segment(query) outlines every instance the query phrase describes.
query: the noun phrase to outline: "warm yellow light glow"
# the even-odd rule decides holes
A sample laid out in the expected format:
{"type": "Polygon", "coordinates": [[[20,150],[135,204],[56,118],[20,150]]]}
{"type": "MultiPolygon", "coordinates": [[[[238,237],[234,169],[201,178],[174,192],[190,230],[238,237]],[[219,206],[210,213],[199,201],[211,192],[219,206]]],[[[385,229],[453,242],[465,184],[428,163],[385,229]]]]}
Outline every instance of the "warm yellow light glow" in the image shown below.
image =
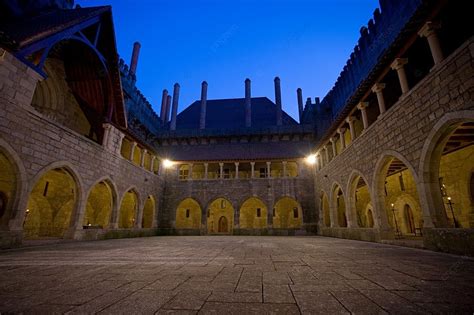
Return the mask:
{"type": "Polygon", "coordinates": [[[305,158],[307,164],[312,165],[316,164],[317,160],[315,153],[310,155],[305,158]]]}
{"type": "Polygon", "coordinates": [[[393,202],[391,205],[392,209],[394,206],[393,202]]]}
{"type": "Polygon", "coordinates": [[[447,198],[450,202],[451,198],[451,197],[447,197],[447,198]]]}
{"type": "Polygon", "coordinates": [[[164,168],[168,168],[172,167],[174,163],[170,160],[168,159],[163,160],[163,166],[164,168]]]}

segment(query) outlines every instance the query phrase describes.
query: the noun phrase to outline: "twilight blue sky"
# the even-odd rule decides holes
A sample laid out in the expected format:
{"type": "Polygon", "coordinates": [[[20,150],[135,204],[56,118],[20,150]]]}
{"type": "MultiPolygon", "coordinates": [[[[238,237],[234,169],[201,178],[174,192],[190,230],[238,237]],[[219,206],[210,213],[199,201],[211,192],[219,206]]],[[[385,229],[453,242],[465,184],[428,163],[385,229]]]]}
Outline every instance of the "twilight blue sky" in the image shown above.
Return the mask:
{"type": "Polygon", "coordinates": [[[322,98],[332,87],[357,41],[360,27],[367,24],[378,4],[376,0],[83,0],[75,0],[82,6],[112,5],[119,54],[129,64],[133,42],[138,40],[142,45],[137,72],[137,85],[159,114],[162,90],[166,87],[171,94],[175,81],[181,84],[179,111],[200,98],[200,84],[205,79],[209,84],[208,99],[244,97],[244,81],[248,76],[252,81],[252,97],[266,96],[274,101],[273,78],[277,76],[281,77],[283,108],[297,120],[296,88],[302,87],[304,99],[318,96],[322,98]]]}

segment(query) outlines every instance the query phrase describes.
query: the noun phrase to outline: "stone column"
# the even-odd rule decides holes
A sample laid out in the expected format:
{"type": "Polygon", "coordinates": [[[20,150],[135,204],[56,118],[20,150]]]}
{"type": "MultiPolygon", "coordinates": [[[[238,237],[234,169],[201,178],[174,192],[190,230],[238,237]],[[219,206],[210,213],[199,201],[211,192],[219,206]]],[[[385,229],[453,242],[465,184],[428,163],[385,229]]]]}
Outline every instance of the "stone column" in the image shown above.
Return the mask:
{"type": "Polygon", "coordinates": [[[346,148],[345,139],[344,132],[345,134],[346,128],[340,127],[342,128],[338,128],[337,132],[338,132],[340,138],[341,146],[341,151],[345,149],[346,148]]]}
{"type": "Polygon", "coordinates": [[[271,178],[271,162],[267,161],[266,163],[267,167],[267,178],[271,178]]]}
{"type": "Polygon", "coordinates": [[[346,122],[348,123],[351,137],[351,142],[352,142],[356,139],[356,135],[355,131],[354,122],[356,119],[354,116],[350,116],[346,118],[346,122]]]}
{"type": "Polygon", "coordinates": [[[131,145],[129,160],[133,162],[134,153],[135,147],[136,149],[137,144],[136,142],[132,142],[131,145]]]}
{"type": "Polygon", "coordinates": [[[160,118],[163,125],[165,122],[166,104],[167,102],[168,92],[165,88],[162,93],[162,100],[161,105],[160,118]]]}
{"type": "Polygon", "coordinates": [[[276,115],[276,118],[277,126],[281,126],[282,124],[282,112],[281,93],[281,86],[280,79],[279,77],[275,77],[274,81],[275,91],[276,115]]]}
{"type": "Polygon", "coordinates": [[[193,172],[193,163],[190,163],[189,166],[189,175],[188,180],[193,180],[193,174],[192,176],[193,172]]]}
{"type": "Polygon", "coordinates": [[[151,172],[154,172],[154,165],[156,158],[156,156],[151,156],[150,169],[151,172]]]}
{"type": "Polygon", "coordinates": [[[251,83],[250,79],[247,78],[245,81],[245,123],[246,127],[251,127],[251,83]]]}
{"type": "Polygon", "coordinates": [[[202,83],[201,96],[201,102],[200,115],[200,119],[199,128],[201,129],[205,129],[206,121],[206,113],[207,97],[207,93],[208,85],[206,81],[203,81],[202,83]]]}
{"type": "Polygon", "coordinates": [[[404,65],[408,63],[408,59],[406,58],[396,58],[392,64],[391,65],[391,69],[397,71],[397,73],[400,85],[402,91],[402,95],[408,93],[409,89],[409,87],[405,69],[404,65]]]}
{"type": "Polygon", "coordinates": [[[326,145],[325,144],[323,148],[325,152],[325,155],[326,163],[329,163],[329,153],[328,149],[326,145]]]}
{"type": "Polygon", "coordinates": [[[177,114],[179,98],[180,86],[178,83],[175,83],[174,87],[173,96],[172,106],[171,117],[170,130],[176,130],[176,126],[177,114]]]}
{"type": "Polygon", "coordinates": [[[208,163],[204,163],[205,172],[204,175],[204,179],[208,179],[208,163]]]}
{"type": "Polygon", "coordinates": [[[224,163],[219,163],[220,171],[219,178],[222,179],[223,179],[223,174],[224,176],[223,171],[223,167],[224,163]]]}
{"type": "Polygon", "coordinates": [[[368,119],[366,109],[367,108],[369,103],[367,102],[360,102],[357,106],[357,108],[361,111],[362,121],[363,123],[364,131],[369,127],[368,123],[368,119]]]}
{"type": "Polygon", "coordinates": [[[287,161],[284,161],[282,162],[283,166],[283,177],[287,177],[287,161]]]}
{"type": "Polygon", "coordinates": [[[254,172],[255,166],[255,162],[250,162],[251,166],[251,178],[254,178],[254,172]]]}
{"type": "Polygon", "coordinates": [[[303,103],[302,89],[300,88],[298,88],[297,91],[297,98],[299,114],[299,121],[300,125],[302,123],[302,119],[304,110],[303,103]]]}
{"type": "Polygon", "coordinates": [[[147,149],[143,149],[141,156],[140,165],[142,167],[144,167],[146,152],[147,154],[147,149]]]}
{"type": "Polygon", "coordinates": [[[235,179],[238,179],[239,177],[239,162],[235,162],[234,165],[235,163],[235,179]]]}
{"type": "Polygon", "coordinates": [[[378,103],[380,114],[381,115],[385,113],[386,109],[385,102],[383,94],[383,89],[384,89],[386,85],[383,83],[376,83],[372,88],[372,92],[376,93],[378,103]]]}
{"type": "Polygon", "coordinates": [[[430,49],[433,59],[435,65],[441,62],[444,58],[439,39],[436,33],[436,29],[438,29],[439,25],[429,21],[427,21],[417,34],[421,37],[425,37],[427,38],[430,49]]]}
{"type": "Polygon", "coordinates": [[[336,141],[335,137],[331,137],[330,140],[332,146],[333,158],[337,156],[336,141]]]}

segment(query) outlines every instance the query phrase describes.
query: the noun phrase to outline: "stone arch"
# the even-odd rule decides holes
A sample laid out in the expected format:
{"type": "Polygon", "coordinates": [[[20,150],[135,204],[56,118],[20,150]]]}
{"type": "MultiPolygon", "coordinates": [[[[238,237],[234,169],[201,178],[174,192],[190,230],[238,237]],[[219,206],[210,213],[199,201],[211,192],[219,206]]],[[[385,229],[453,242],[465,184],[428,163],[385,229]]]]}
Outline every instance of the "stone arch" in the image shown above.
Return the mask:
{"type": "Polygon", "coordinates": [[[4,210],[3,214],[0,218],[0,226],[7,227],[7,226],[11,229],[18,229],[22,227],[23,217],[25,212],[17,209],[26,209],[26,196],[28,187],[26,171],[22,162],[16,152],[7,142],[0,138],[0,157],[4,156],[0,165],[2,169],[2,173],[0,176],[12,177],[4,180],[9,184],[1,184],[5,187],[0,186],[0,190],[5,194],[3,206],[4,210]],[[8,169],[12,172],[8,176],[5,171],[8,169]]]}
{"type": "Polygon", "coordinates": [[[116,216],[118,205],[118,197],[116,185],[113,182],[108,176],[105,176],[96,181],[89,189],[86,195],[87,197],[85,204],[85,209],[82,221],[84,225],[92,225],[99,226],[102,228],[107,228],[113,225],[114,219],[116,216]]]}
{"type": "MultiPolygon", "coordinates": [[[[465,110],[463,111],[458,111],[445,114],[434,126],[427,137],[422,148],[419,167],[421,179],[420,188],[423,208],[424,212],[430,213],[435,227],[443,227],[450,226],[454,223],[450,214],[449,223],[447,213],[451,212],[447,209],[446,203],[449,191],[443,192],[441,190],[443,183],[440,183],[440,174],[444,148],[448,142],[451,135],[463,124],[469,122],[474,122],[474,110],[465,110]]],[[[463,188],[467,196],[470,189],[468,186],[470,182],[469,176],[474,172],[474,166],[471,165],[471,170],[468,166],[464,172],[465,178],[462,178],[462,182],[466,182],[463,188]]],[[[473,209],[474,205],[474,201],[470,200],[466,197],[465,203],[467,208],[473,209]]]]}
{"type": "Polygon", "coordinates": [[[134,228],[137,224],[138,214],[140,207],[140,196],[135,186],[132,186],[125,190],[122,196],[120,203],[120,207],[118,219],[118,224],[119,228],[134,228]]]}
{"type": "Polygon", "coordinates": [[[371,203],[369,203],[366,208],[365,211],[365,218],[366,220],[364,226],[368,228],[373,228],[374,226],[374,216],[373,207],[371,203]]]}
{"type": "Polygon", "coordinates": [[[141,223],[142,228],[151,228],[155,226],[156,226],[156,214],[155,216],[156,210],[156,203],[155,199],[153,195],[148,195],[145,201],[143,209],[142,221],[142,225],[141,223]]]}
{"type": "Polygon", "coordinates": [[[200,229],[201,225],[202,209],[200,204],[195,198],[189,197],[180,201],[176,208],[176,216],[175,225],[176,229],[200,229]]]}
{"type": "MultiPolygon", "coordinates": [[[[375,226],[384,229],[391,229],[393,213],[391,213],[391,203],[398,198],[395,195],[400,195],[404,194],[404,188],[406,185],[414,200],[419,200],[419,180],[414,168],[408,160],[402,155],[396,151],[388,150],[383,153],[377,162],[373,176],[372,185],[373,198],[375,210],[375,226]]],[[[424,213],[420,214],[421,219],[419,224],[424,227],[431,225],[431,219],[429,214],[424,213]]]]}
{"type": "Polygon", "coordinates": [[[69,229],[78,226],[82,223],[78,221],[83,210],[84,186],[81,179],[75,169],[69,162],[54,162],[40,170],[34,177],[31,182],[28,194],[28,203],[25,210],[24,223],[24,237],[32,239],[46,237],[73,237],[73,234],[68,233],[69,229]]]}
{"type": "Polygon", "coordinates": [[[267,228],[268,209],[264,201],[257,197],[249,197],[243,202],[241,204],[239,208],[239,222],[240,228],[245,229],[262,229],[267,228]]]}
{"type": "Polygon", "coordinates": [[[207,220],[207,229],[209,234],[232,234],[234,222],[234,215],[235,211],[231,201],[228,199],[223,197],[219,197],[209,202],[206,208],[207,220]],[[223,225],[218,224],[224,222],[220,219],[225,216],[226,230],[222,230],[223,225]]]}
{"type": "Polygon", "coordinates": [[[341,185],[335,182],[332,186],[331,193],[331,205],[333,216],[331,222],[333,226],[342,227],[348,227],[348,221],[347,217],[346,204],[345,195],[341,185]]]}
{"type": "Polygon", "coordinates": [[[273,208],[274,210],[273,224],[273,228],[292,229],[298,229],[302,227],[303,221],[303,213],[302,208],[300,204],[297,200],[292,197],[288,196],[283,196],[276,201],[273,208]]]}
{"type": "Polygon", "coordinates": [[[365,227],[366,217],[366,209],[367,205],[371,203],[372,199],[371,194],[369,183],[366,178],[361,172],[357,170],[353,170],[349,176],[349,180],[346,187],[347,195],[347,207],[348,211],[349,227],[365,227]]]}
{"type": "Polygon", "coordinates": [[[320,195],[321,201],[320,205],[321,213],[321,220],[322,224],[326,227],[330,227],[331,225],[331,220],[330,209],[329,198],[326,192],[322,190],[320,195]]]}

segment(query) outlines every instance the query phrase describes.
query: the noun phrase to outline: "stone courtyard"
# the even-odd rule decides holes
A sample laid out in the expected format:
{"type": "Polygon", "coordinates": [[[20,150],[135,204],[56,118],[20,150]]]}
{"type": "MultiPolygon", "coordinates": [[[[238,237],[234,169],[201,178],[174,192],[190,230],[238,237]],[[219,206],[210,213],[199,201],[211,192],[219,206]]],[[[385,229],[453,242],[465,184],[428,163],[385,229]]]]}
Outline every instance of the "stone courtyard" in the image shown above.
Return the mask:
{"type": "Polygon", "coordinates": [[[474,309],[474,261],[470,258],[396,246],[322,237],[270,237],[208,236],[204,237],[156,237],[85,242],[72,242],[25,247],[0,252],[0,312],[47,313],[181,313],[230,313],[249,314],[348,313],[371,314],[391,313],[396,314],[419,313],[472,313],[474,309]]]}

